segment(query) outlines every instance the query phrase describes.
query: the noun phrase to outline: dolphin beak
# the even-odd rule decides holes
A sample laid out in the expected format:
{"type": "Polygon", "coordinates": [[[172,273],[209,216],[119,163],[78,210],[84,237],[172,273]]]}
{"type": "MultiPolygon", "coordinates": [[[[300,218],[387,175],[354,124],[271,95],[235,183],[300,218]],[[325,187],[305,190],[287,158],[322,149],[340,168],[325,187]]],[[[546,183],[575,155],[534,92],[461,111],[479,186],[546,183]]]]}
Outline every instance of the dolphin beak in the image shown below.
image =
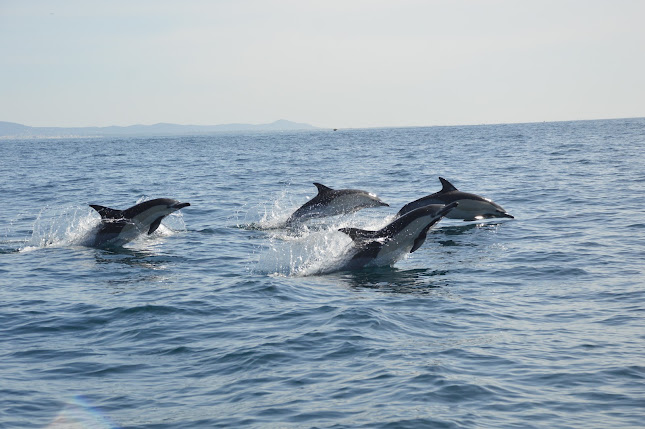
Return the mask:
{"type": "Polygon", "coordinates": [[[511,215],[505,212],[500,214],[502,215],[502,217],[514,219],[514,216],[511,215]]]}
{"type": "Polygon", "coordinates": [[[449,213],[452,209],[456,208],[456,207],[460,204],[456,201],[446,205],[436,214],[439,216],[444,216],[449,213]]]}
{"type": "Polygon", "coordinates": [[[177,210],[181,209],[185,207],[190,206],[190,203],[186,203],[188,202],[184,203],[178,203],[170,207],[177,210]]]}

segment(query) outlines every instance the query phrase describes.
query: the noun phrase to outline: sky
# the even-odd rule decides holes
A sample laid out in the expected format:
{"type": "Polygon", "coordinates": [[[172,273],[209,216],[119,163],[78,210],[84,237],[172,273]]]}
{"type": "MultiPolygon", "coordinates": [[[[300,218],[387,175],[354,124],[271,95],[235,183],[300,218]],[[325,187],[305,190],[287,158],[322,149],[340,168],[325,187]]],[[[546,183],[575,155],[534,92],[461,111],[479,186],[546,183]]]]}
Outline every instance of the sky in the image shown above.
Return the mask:
{"type": "Polygon", "coordinates": [[[169,123],[208,125],[231,123],[267,123],[283,119],[331,128],[396,127],[528,122],[645,117],[645,0],[420,0],[185,0],[181,1],[149,0],[0,0],[0,120],[35,126],[97,126],[169,123]]]}

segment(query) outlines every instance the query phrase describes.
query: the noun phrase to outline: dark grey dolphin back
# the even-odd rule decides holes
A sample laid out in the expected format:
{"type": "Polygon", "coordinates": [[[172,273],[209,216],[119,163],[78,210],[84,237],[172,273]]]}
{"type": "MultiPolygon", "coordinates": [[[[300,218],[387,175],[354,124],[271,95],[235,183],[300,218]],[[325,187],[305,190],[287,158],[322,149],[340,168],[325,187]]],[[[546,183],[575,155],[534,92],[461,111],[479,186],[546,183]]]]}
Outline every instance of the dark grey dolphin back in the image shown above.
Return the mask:
{"type": "Polygon", "coordinates": [[[90,204],[90,206],[98,212],[102,219],[112,220],[119,219],[130,219],[148,209],[158,205],[165,205],[169,207],[174,206],[178,209],[191,205],[188,203],[179,204],[177,200],[166,198],[157,198],[140,203],[124,210],[118,210],[99,205],[94,205],[90,204]]]}
{"type": "Polygon", "coordinates": [[[166,198],[158,198],[156,199],[148,200],[131,207],[123,211],[123,216],[126,218],[132,218],[150,208],[160,205],[165,205],[170,208],[170,207],[179,203],[177,200],[166,198]]]}

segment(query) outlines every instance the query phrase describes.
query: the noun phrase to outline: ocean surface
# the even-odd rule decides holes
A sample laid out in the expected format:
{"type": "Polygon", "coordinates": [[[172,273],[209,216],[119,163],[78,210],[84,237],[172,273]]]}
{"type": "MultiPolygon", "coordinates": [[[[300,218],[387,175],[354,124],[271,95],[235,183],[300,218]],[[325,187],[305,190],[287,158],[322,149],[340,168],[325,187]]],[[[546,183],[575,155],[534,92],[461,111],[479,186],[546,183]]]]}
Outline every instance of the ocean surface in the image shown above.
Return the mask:
{"type": "Polygon", "coordinates": [[[0,428],[156,428],[241,427],[312,428],[643,428],[645,416],[645,119],[526,124],[223,134],[205,136],[117,138],[72,138],[0,141],[0,428]],[[445,219],[431,230],[423,247],[392,265],[345,272],[340,262],[354,244],[338,228],[351,226],[375,230],[385,225],[402,205],[440,189],[439,175],[463,190],[492,198],[516,218],[479,223],[445,219]],[[83,247],[83,239],[100,220],[88,203],[122,209],[158,196],[192,204],[167,218],[158,231],[115,250],[83,247]],[[391,206],[313,221],[293,231],[280,228],[283,221],[317,192],[312,182],[373,192],[391,206]]]}

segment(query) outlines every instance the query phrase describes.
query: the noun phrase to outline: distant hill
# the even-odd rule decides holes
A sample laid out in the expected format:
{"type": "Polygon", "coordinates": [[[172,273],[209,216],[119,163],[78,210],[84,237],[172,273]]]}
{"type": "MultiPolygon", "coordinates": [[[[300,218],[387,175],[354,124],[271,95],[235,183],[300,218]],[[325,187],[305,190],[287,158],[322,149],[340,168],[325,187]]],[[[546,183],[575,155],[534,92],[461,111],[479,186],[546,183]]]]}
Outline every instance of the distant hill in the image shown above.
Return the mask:
{"type": "Polygon", "coordinates": [[[184,125],[165,123],[160,123],[152,125],[145,125],[94,127],[32,127],[16,123],[0,121],[0,138],[76,137],[107,136],[149,136],[210,134],[219,132],[278,131],[301,130],[313,130],[318,128],[308,124],[292,122],[287,120],[279,120],[268,124],[233,124],[211,125],[184,125]]]}

